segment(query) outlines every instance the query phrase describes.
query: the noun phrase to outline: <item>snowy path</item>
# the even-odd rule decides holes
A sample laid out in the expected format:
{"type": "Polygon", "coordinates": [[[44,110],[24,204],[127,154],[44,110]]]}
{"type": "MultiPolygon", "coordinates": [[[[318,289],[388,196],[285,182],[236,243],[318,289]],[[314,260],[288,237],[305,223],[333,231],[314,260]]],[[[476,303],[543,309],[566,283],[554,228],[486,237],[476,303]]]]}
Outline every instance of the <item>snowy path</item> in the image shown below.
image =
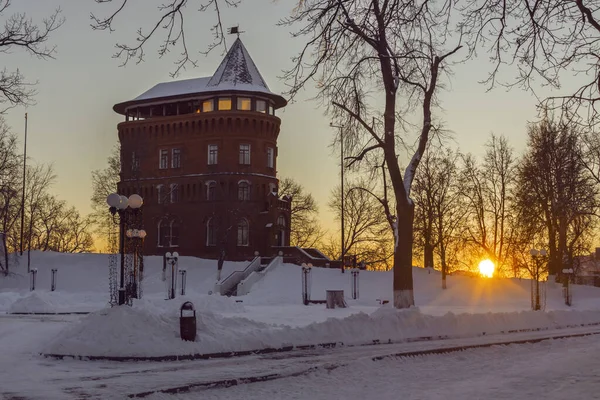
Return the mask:
{"type": "MultiPolygon", "coordinates": [[[[227,379],[262,376],[271,374],[290,375],[306,372],[312,368],[326,370],[328,366],[348,365],[345,369],[356,363],[372,363],[371,358],[394,353],[506,341],[538,338],[569,333],[600,333],[600,327],[584,327],[565,330],[534,332],[437,341],[384,345],[303,351],[228,359],[174,362],[142,362],[138,363],[98,362],[48,359],[35,355],[40,347],[75,317],[68,316],[52,317],[26,317],[0,316],[0,394],[7,398],[48,399],[87,398],[92,399],[123,398],[127,395],[227,379]]],[[[379,362],[388,363],[392,361],[386,360],[379,362]]]]}
{"type": "Polygon", "coordinates": [[[597,355],[600,350],[600,342],[596,335],[579,338],[546,341],[534,344],[512,345],[469,350],[457,353],[397,359],[391,358],[375,362],[369,359],[359,359],[344,367],[328,371],[318,371],[302,376],[221,389],[205,390],[173,395],[159,393],[149,396],[147,400],[190,400],[194,399],[213,400],[238,399],[251,400],[278,399],[315,400],[343,399],[348,400],[446,400],[450,399],[521,400],[541,399],[548,400],[581,399],[600,399],[600,359],[597,355]]]}

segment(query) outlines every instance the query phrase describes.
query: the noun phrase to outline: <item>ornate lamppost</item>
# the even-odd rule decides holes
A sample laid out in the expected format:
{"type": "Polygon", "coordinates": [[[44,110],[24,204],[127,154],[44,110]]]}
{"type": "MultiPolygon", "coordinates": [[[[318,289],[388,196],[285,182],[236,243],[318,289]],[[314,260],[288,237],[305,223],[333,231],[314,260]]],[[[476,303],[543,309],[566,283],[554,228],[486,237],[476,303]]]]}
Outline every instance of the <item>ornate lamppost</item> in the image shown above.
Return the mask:
{"type": "Polygon", "coordinates": [[[176,289],[177,275],[179,252],[166,252],[165,256],[167,264],[171,267],[171,274],[170,279],[168,279],[169,283],[169,287],[167,289],[167,295],[168,299],[174,299],[176,296],[176,289]]]}
{"type": "MultiPolygon", "coordinates": [[[[125,238],[129,228],[130,230],[127,236],[130,238],[134,237],[133,232],[136,231],[135,237],[142,239],[146,236],[146,232],[142,229],[138,229],[141,224],[141,208],[143,204],[143,198],[137,194],[133,194],[128,197],[115,193],[111,193],[107,198],[107,203],[114,223],[119,225],[119,240],[120,268],[118,292],[118,306],[129,302],[135,295],[126,289],[125,278],[125,238]]],[[[134,259],[134,271],[137,264],[138,254],[134,259]]],[[[137,293],[137,281],[134,285],[137,293]]],[[[129,289],[133,288],[130,282],[129,289]]],[[[134,273],[134,279],[138,278],[134,273]]]]}

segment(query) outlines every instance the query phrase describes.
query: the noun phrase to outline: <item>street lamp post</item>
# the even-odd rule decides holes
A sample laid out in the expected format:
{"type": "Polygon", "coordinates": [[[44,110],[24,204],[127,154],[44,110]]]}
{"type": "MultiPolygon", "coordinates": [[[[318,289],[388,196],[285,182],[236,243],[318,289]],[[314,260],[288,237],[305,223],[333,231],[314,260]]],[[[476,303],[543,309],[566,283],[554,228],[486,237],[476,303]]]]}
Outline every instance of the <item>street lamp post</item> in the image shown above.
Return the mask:
{"type": "MultiPolygon", "coordinates": [[[[129,221],[131,214],[136,215],[143,204],[143,198],[137,194],[133,194],[128,197],[114,193],[113,193],[107,196],[107,203],[109,207],[109,211],[113,217],[113,221],[116,222],[115,218],[118,214],[119,234],[120,266],[120,275],[118,301],[119,305],[125,304],[126,300],[125,277],[125,238],[127,225],[134,221],[129,221]]],[[[145,231],[136,230],[140,236],[143,231],[143,237],[145,237],[145,231]]]]}
{"type": "Polygon", "coordinates": [[[138,297],[138,280],[142,280],[143,266],[143,262],[140,262],[139,252],[143,247],[143,241],[147,234],[145,230],[141,229],[126,229],[126,236],[131,240],[135,240],[133,248],[133,271],[131,272],[129,285],[127,289],[130,297],[136,298],[141,298],[141,295],[138,297]]]}
{"type": "Polygon", "coordinates": [[[176,273],[177,268],[179,253],[177,252],[166,252],[165,257],[167,262],[171,267],[171,272],[170,287],[168,291],[168,299],[174,299],[176,295],[176,289],[177,271],[176,273]]]}
{"type": "Polygon", "coordinates": [[[344,260],[345,250],[345,246],[344,215],[344,156],[343,126],[330,123],[330,127],[339,128],[340,130],[340,170],[341,192],[341,251],[341,272],[344,273],[345,269],[344,260]]]}
{"type": "Polygon", "coordinates": [[[570,278],[574,272],[572,268],[564,268],[566,269],[562,269],[562,273],[563,273],[565,277],[563,278],[565,279],[563,288],[563,292],[565,303],[568,307],[572,305],[572,295],[570,292],[570,278]]]}
{"type": "Polygon", "coordinates": [[[532,296],[532,306],[533,310],[541,310],[540,293],[540,287],[539,283],[540,277],[540,271],[543,264],[546,260],[547,253],[545,249],[537,250],[539,249],[531,249],[530,252],[534,265],[534,272],[531,274],[535,282],[535,287],[532,286],[533,291],[532,296]]]}

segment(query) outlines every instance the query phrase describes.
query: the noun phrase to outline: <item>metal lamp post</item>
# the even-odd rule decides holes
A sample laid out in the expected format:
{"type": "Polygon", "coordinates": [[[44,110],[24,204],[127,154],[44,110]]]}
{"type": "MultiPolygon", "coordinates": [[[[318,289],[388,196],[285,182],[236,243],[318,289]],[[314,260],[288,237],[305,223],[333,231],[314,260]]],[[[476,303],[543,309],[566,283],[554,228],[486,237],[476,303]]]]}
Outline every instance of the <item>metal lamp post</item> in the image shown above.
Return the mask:
{"type": "Polygon", "coordinates": [[[563,289],[563,294],[566,306],[571,306],[572,304],[572,295],[570,291],[570,279],[573,273],[574,272],[572,268],[564,268],[566,269],[562,269],[562,273],[565,275],[565,279],[563,289]]]}
{"type": "Polygon", "coordinates": [[[344,149],[343,132],[344,126],[339,125],[335,125],[332,123],[330,123],[330,127],[336,128],[340,128],[340,171],[341,193],[341,233],[341,272],[344,273],[345,269],[344,261],[345,251],[345,228],[344,221],[345,223],[344,214],[344,195],[345,197],[344,188],[344,149]]]}
{"type": "Polygon", "coordinates": [[[125,277],[125,246],[126,226],[134,221],[129,221],[131,214],[136,214],[143,205],[143,198],[137,194],[132,194],[129,198],[125,196],[113,193],[107,196],[107,203],[114,222],[117,223],[115,218],[118,214],[119,234],[120,268],[120,274],[118,300],[119,305],[125,304],[126,300],[125,277]]]}
{"type": "Polygon", "coordinates": [[[539,250],[537,249],[531,249],[530,252],[535,268],[534,273],[532,274],[535,282],[532,282],[532,310],[541,310],[540,291],[540,286],[539,282],[540,278],[540,270],[543,264],[546,260],[547,255],[547,251],[544,249],[539,250]]]}
{"type": "Polygon", "coordinates": [[[310,275],[312,267],[311,263],[307,264],[303,263],[302,266],[302,297],[304,305],[308,305],[310,301],[310,275]]]}
{"type": "Polygon", "coordinates": [[[167,263],[171,266],[171,270],[170,287],[168,290],[168,299],[174,299],[176,295],[177,268],[179,253],[174,251],[173,253],[167,252],[165,256],[167,263]]]}

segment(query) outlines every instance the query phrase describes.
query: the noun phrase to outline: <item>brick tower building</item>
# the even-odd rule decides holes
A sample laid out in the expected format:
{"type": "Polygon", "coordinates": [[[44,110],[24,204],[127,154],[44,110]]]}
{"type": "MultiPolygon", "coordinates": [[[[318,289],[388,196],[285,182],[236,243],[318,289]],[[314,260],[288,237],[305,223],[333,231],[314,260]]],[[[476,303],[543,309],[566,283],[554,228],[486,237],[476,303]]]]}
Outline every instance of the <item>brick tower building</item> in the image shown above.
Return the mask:
{"type": "Polygon", "coordinates": [[[281,122],[274,112],[288,104],[283,97],[271,92],[243,44],[238,37],[213,76],[161,83],[134,99],[114,105],[113,110],[125,116],[125,122],[117,124],[121,148],[121,174],[118,189],[122,195],[139,194],[144,198],[143,215],[144,227],[147,233],[143,249],[146,255],[161,255],[168,251],[177,251],[182,255],[216,259],[224,249],[228,260],[248,259],[257,251],[266,256],[275,254],[274,246],[289,246],[290,228],[290,199],[278,197],[277,160],[277,141],[281,122]]]}

